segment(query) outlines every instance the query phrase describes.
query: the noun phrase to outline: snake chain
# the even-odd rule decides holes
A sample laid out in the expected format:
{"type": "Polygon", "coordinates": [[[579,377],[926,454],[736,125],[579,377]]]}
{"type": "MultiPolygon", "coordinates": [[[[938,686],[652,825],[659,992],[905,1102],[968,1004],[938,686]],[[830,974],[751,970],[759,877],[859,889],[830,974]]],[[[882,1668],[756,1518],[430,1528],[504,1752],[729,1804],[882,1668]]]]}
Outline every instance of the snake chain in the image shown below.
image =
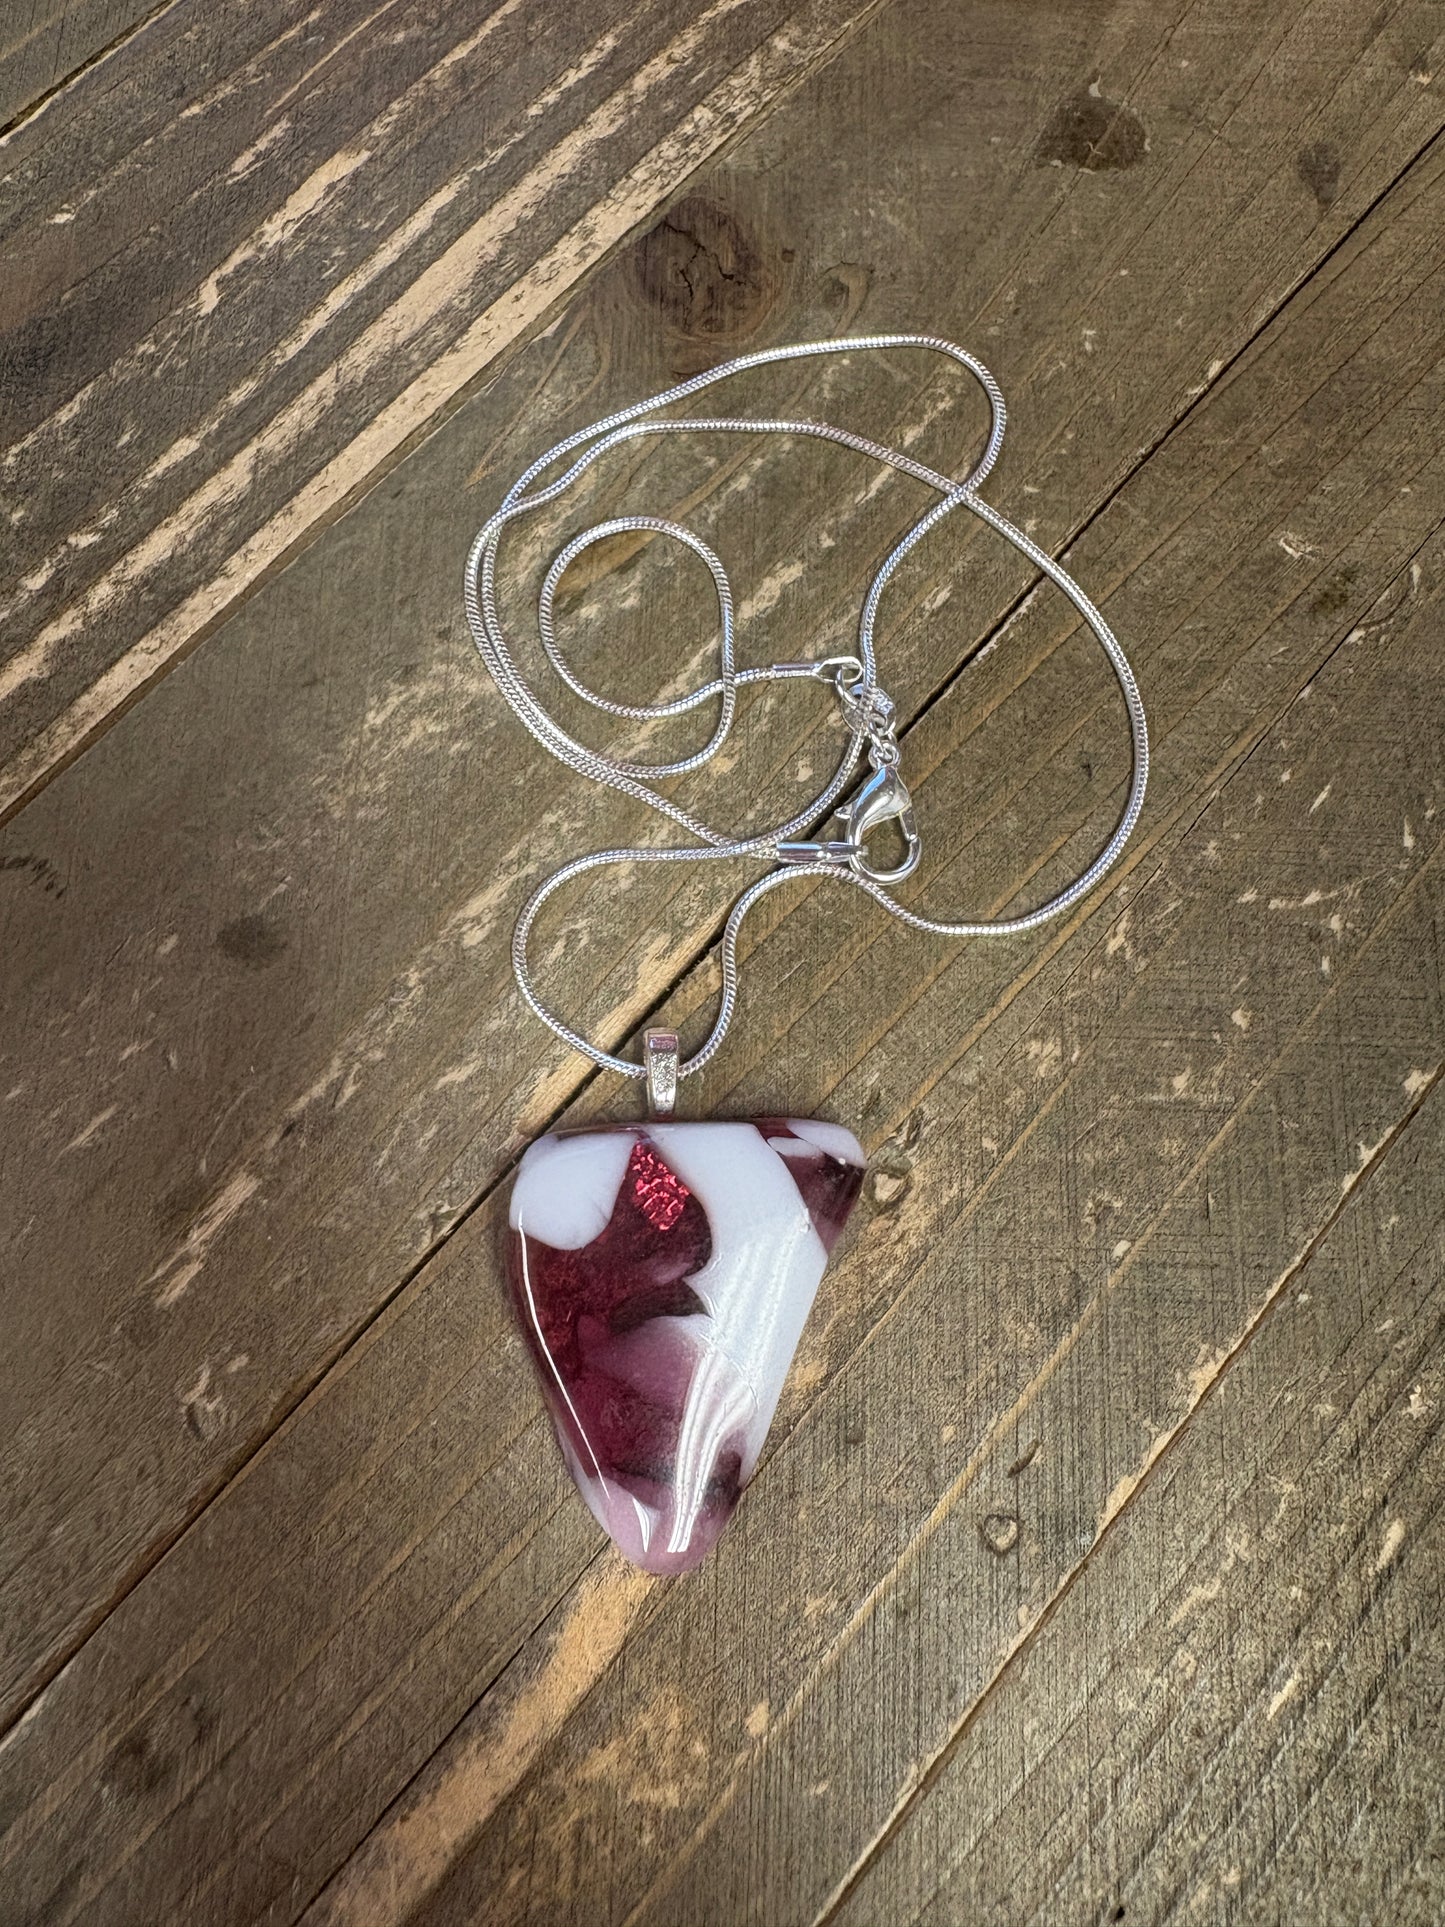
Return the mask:
{"type": "Polygon", "coordinates": [[[880,334],[802,343],[745,354],[562,439],[524,471],[473,541],[465,567],[464,604],[475,646],[507,702],[540,744],[579,774],[627,794],[676,822],[694,840],[686,845],[603,850],[568,860],[533,891],[518,917],[512,944],[513,970],[526,1003],[557,1035],[594,1062],[636,1080],[645,1067],[602,1050],[549,1009],[534,991],[527,953],[529,933],[545,901],[569,880],[600,866],[622,863],[752,859],[776,865],[742,892],[728,916],[721,947],[722,992],[712,1030],[695,1054],[677,1067],[681,1077],[700,1070],[720,1048],[738,997],[737,939],[745,914],[764,894],[797,876],[817,876],[856,885],[908,926],[953,937],[1023,934],[1068,909],[1091,890],[1118,859],[1142,809],[1150,757],[1141,695],[1125,654],[1097,608],[1065,569],[977,494],[999,455],[1006,422],[1005,400],[991,374],[974,356],[942,338],[913,334],[880,334]],[[1098,638],[1118,681],[1128,710],[1133,761],[1128,799],[1114,831],[1089,866],[1068,886],[1026,914],[987,922],[928,917],[899,902],[889,886],[915,867],[919,847],[907,792],[898,776],[892,704],[878,683],[873,637],[882,594],[902,561],[946,516],[961,508],[978,517],[1055,583],[1098,638]],[[600,522],[568,542],[550,566],[539,595],[538,618],[542,647],[554,671],[579,697],[614,716],[645,721],[675,716],[716,700],[717,718],[708,741],[692,755],[652,765],[608,757],[575,740],[550,714],[522,673],[502,628],[495,590],[500,538],[511,523],[558,499],[606,452],[638,437],[699,431],[811,436],[858,451],[929,486],[939,497],[891,548],[874,576],[861,612],[855,654],[818,663],[783,663],[740,669],[735,664],[734,608],[729,579],[721,560],[696,534],[677,522],[649,515],[620,515],[600,522]],[[616,703],[587,689],[572,671],[556,638],[554,595],[568,564],[599,540],[624,532],[648,533],[678,541],[700,558],[712,577],[720,621],[719,672],[714,679],[672,701],[649,704],[616,703]],[[719,417],[647,418],[744,370],[811,357],[903,348],[926,349],[948,356],[978,379],[989,402],[990,426],[982,457],[961,482],[859,434],[818,421],[719,417]],[[734,720],[739,689],[749,683],[810,677],[832,685],[848,726],[839,761],[826,785],[788,820],[764,832],[737,837],[714,828],[652,787],[653,780],[698,769],[722,747],[734,720]],[[892,870],[877,870],[868,857],[861,827],[898,817],[908,838],[909,860],[892,870]],[[854,825],[854,836],[831,842],[796,840],[829,811],[854,825]],[[866,749],[875,773],[852,804],[835,809],[866,749]],[[553,481],[538,480],[567,457],[573,458],[553,481]]]}

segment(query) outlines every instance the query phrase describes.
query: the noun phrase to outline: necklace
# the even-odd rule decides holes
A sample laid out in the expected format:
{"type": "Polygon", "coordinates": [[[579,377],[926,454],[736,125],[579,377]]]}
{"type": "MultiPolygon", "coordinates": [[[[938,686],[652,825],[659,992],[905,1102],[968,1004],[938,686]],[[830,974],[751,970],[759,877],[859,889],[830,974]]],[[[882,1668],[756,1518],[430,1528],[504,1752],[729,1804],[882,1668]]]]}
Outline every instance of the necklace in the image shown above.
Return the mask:
{"type": "Polygon", "coordinates": [[[509,1210],[509,1273],[513,1297],[570,1472],[596,1518],[628,1559],[654,1573],[694,1568],[717,1540],[756,1464],[823,1270],[861,1188],[865,1159],[855,1135],[836,1123],[771,1116],[742,1121],[676,1121],[677,1084],[703,1069],[720,1047],[738,1003],[737,933],[750,907],[768,892],[804,875],[855,886],[914,929],[950,937],[1021,935],[1063,912],[1089,892],[1115,863],[1141,812],[1148,772],[1148,736],[1140,692],[1118,640],[1073,577],[977,494],[998,458],[1007,418],[1003,396],[988,369],[962,348],[936,337],[898,334],[839,338],[745,354],[563,439],[521,474],[474,541],[465,566],[464,608],[477,650],[514,713],[545,748],[579,774],[627,794],[674,821],[691,839],[682,846],[602,850],[568,860],[531,893],[515,925],[511,960],[524,1001],[561,1039],[598,1065],[645,1084],[648,1120],[548,1133],[528,1147],[515,1176],[509,1210]],[[1126,806],[1110,838],[1083,874],[1042,905],[1019,916],[982,922],[930,919],[891,894],[920,862],[921,838],[901,770],[895,706],[878,682],[873,639],[882,592],[905,556],[945,517],[961,507],[984,522],[1059,587],[1100,641],[1129,711],[1133,764],[1126,806]],[[651,765],[601,755],[570,736],[541,703],[519,668],[503,629],[496,596],[497,549],[509,524],[559,498],[608,450],[641,437],[699,430],[818,437],[864,454],[929,486],[938,498],[890,550],[872,579],[859,622],[856,652],[819,661],[736,667],[731,584],[719,556],[683,524],[644,514],[610,517],[567,542],[550,565],[538,598],[539,639],[551,668],[578,697],[613,716],[650,722],[717,704],[710,740],[692,755],[651,765]],[[771,866],[735,900],[721,943],[722,994],[709,1036],[684,1060],[674,1031],[647,1030],[640,1064],[600,1049],[544,1004],[532,984],[527,942],[538,913],[556,889],[591,869],[621,863],[748,860],[771,866]],[[596,542],[627,531],[667,538],[690,549],[711,573],[721,626],[716,678],[670,702],[624,705],[590,691],[573,672],[556,638],[554,596],[567,566],[596,542]],[[812,420],[654,416],[742,370],[808,357],[907,348],[938,352],[970,372],[986,394],[991,420],[981,460],[961,483],[860,434],[812,420]],[[714,828],[651,786],[658,779],[699,769],[726,741],[743,685],[807,678],[829,691],[847,726],[838,764],[822,790],[784,823],[737,837],[714,828]],[[872,853],[876,832],[890,825],[900,848],[891,863],[872,853]],[[870,772],[842,803],[865,753],[870,772]]]}

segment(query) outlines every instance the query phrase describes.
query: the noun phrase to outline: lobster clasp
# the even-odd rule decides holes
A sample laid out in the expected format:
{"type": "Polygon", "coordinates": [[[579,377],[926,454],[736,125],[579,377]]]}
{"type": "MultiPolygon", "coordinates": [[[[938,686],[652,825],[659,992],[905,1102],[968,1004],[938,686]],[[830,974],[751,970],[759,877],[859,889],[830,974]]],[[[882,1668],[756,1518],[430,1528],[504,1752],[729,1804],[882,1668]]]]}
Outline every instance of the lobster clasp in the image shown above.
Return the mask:
{"type": "Polygon", "coordinates": [[[914,872],[921,859],[921,842],[909,792],[895,765],[887,764],[874,770],[848,803],[839,808],[836,816],[846,825],[847,843],[852,846],[847,862],[855,874],[882,886],[900,882],[914,872]],[[867,847],[868,832],[886,822],[895,822],[906,846],[901,860],[889,868],[870,862],[867,847]]]}

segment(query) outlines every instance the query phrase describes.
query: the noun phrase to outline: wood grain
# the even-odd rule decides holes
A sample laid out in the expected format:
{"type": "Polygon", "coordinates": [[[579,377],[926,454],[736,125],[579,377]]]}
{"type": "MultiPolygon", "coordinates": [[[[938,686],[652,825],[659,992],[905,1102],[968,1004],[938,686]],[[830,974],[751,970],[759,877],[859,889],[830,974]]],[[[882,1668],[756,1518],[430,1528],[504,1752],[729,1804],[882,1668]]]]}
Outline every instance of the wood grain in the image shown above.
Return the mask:
{"type": "MultiPolygon", "coordinates": [[[[602,1557],[556,1463],[495,1282],[492,1203],[463,1225],[302,1408],[56,1678],[0,1756],[9,1869],[31,1914],[292,1919],[420,1768],[422,1776],[316,1904],[316,1919],[564,1917],[596,1910],[600,1864],[615,1915],[796,1918],[822,1905],[995,1667],[1098,1535],[1363,1166],[1359,1152],[1400,1126],[1440,1039],[1434,713],[1423,697],[1440,515],[1437,163],[1412,176],[1099,516],[1076,562],[1133,638],[1159,705],[1158,815],[1123,886],[1064,946],[1023,960],[986,946],[904,966],[839,897],[794,903],[747,960],[761,989],[804,959],[846,964],[857,1017],[840,1027],[820,982],[750,1021],[710,1097],[744,1105],[781,1037],[822,1100],[886,1138],[869,1221],[829,1286],[759,1485],[712,1570],[690,1587],[653,1588],[602,1557]],[[1052,1499],[1023,1586],[980,1555],[979,1522],[1005,1504],[1038,1423],[1052,1499]],[[1255,1199],[1246,1264],[1207,1238],[1210,1194],[1255,1199]],[[1393,756],[1372,763],[1352,726],[1369,714],[1393,756]],[[940,1063],[928,1044],[945,1022],[973,1053],[940,1063]],[[1342,762],[1351,779],[1315,813],[1309,807],[1342,762]],[[787,1839],[788,1857],[768,1879],[762,1843],[787,1839]],[[825,1831],[810,1788],[834,1780],[825,1831]],[[978,1319],[978,1277],[999,1311],[978,1319]],[[818,1761],[855,1758],[853,1781],[818,1761]]],[[[1012,751],[1051,727],[1098,759],[1098,782],[1056,754],[1083,835],[1108,814],[1120,764],[1103,681],[1086,682],[1052,603],[1037,598],[909,738],[939,807],[961,807],[986,760],[977,725],[992,713],[993,808],[960,860],[989,900],[1027,886],[1034,830],[1014,792],[1042,779],[1012,751]],[[1078,693],[1050,709],[1049,661],[1078,693]],[[1035,662],[1031,700],[999,702],[1035,662]]]]}
{"type": "MultiPolygon", "coordinates": [[[[4,1475],[15,1562],[5,1616],[11,1707],[52,1671],[505,1168],[525,1135],[577,1088],[578,1067],[540,1053],[518,1020],[503,932],[523,880],[548,850],[619,839],[636,827],[623,813],[558,784],[467,663],[451,572],[486,491],[468,476],[506,477],[536,447],[529,411],[544,387],[561,421],[600,410],[699,353],[699,321],[687,304],[647,302],[660,239],[623,259],[573,316],[474,404],[15,824],[8,836],[6,1090],[18,1121],[4,1145],[7,1194],[18,1200],[10,1265],[28,1281],[17,1315],[10,1404],[20,1433],[4,1475]]],[[[924,11],[881,21],[690,199],[730,213],[759,246],[782,287],[728,340],[787,336],[856,321],[883,271],[845,265],[861,257],[870,225],[820,159],[805,212],[789,205],[780,156],[805,150],[825,158],[855,121],[858,88],[879,86],[890,192],[932,183],[938,233],[953,219],[959,284],[949,293],[930,258],[904,250],[889,289],[890,319],[946,327],[998,350],[1000,372],[1028,401],[1010,458],[1029,520],[1058,542],[1116,487],[1132,451],[1155,444],[1249,327],[1239,302],[1181,301],[1173,236],[1181,218],[1197,236],[1199,289],[1242,274],[1249,301],[1268,306],[1301,274],[1417,138],[1432,102],[1386,33],[1362,60],[1352,15],[1307,39],[1290,30],[1292,84],[1284,114],[1244,116],[1245,77],[1279,59],[1280,26],[1263,20],[1252,68],[1205,9],[1166,28],[1142,9],[1118,18],[1104,50],[1148,118],[1153,156],[1130,175],[1040,164],[1038,145],[1057,108],[1052,74],[1071,62],[1078,72],[1099,40],[1074,11],[1038,19],[1039,44],[1021,50],[1011,9],[946,30],[924,11]],[[1292,144],[1375,91],[1366,144],[1325,216],[1297,178],[1292,144]],[[998,127],[958,114],[955,147],[939,144],[933,110],[993,55],[998,127]],[[1139,361],[1140,305],[1159,316],[1156,360],[1139,361]],[[1103,245],[1114,251],[1103,291],[1082,273],[1103,245]]],[[[1374,228],[1379,252],[1343,290],[1332,266],[1299,351],[1280,345],[1248,389],[1226,388],[1151,498],[1133,546],[1087,553],[1080,567],[1105,587],[1216,497],[1218,458],[1209,451],[1244,435],[1263,448],[1254,514],[1281,518],[1381,415],[1374,460],[1403,474],[1427,452],[1411,396],[1433,353],[1437,227],[1416,183],[1400,189],[1394,219],[1374,228]],[[1306,435],[1295,421],[1329,371],[1379,335],[1369,384],[1306,435]]],[[[799,576],[795,556],[830,541],[843,553],[878,554],[906,507],[827,459],[799,474],[723,473],[707,523],[725,553],[756,553],[749,647],[765,653],[764,624],[822,653],[856,603],[856,583],[799,576]]],[[[919,703],[1010,608],[1028,578],[993,550],[971,543],[945,585],[925,569],[892,622],[887,644],[899,693],[919,703]]],[[[651,902],[663,940],[588,945],[575,915],[557,934],[558,988],[568,1006],[620,1038],[695,952],[698,913],[718,909],[684,889],[651,902]]],[[[1357,541],[1362,573],[1330,588],[1295,663],[1366,606],[1434,503],[1428,492],[1401,498],[1398,524],[1368,534],[1362,487],[1341,496],[1324,544],[1357,541]]],[[[922,448],[974,432],[971,402],[947,388],[849,383],[865,421],[895,435],[932,414],[922,448]]],[[[1006,759],[968,806],[1024,849],[1051,835],[1058,795],[1020,789],[1006,759]]],[[[819,753],[817,713],[759,711],[759,759],[786,770],[819,753]]],[[[672,675],[690,582],[649,582],[658,679],[672,675]]],[[[1095,725],[1094,775],[1070,762],[1062,774],[1105,809],[1120,749],[1112,710],[1095,725]]],[[[1025,731],[1042,760],[1076,733],[1076,674],[1061,671],[1066,705],[1041,734],[1031,709],[1025,731]]],[[[1276,592],[1328,576],[1317,560],[1265,547],[1276,592]]],[[[814,1048],[819,1094],[840,1040],[823,1034],[816,1005],[795,1059],[814,1048]]],[[[595,586],[604,619],[638,591],[628,571],[595,586]]],[[[998,996],[948,1014],[961,1049],[998,996]]]]}
{"type": "MultiPolygon", "coordinates": [[[[1445,1095],[1436,1084],[1403,1137],[1352,1192],[1333,1228],[1299,1269],[1250,1343],[1214,1383],[1138,1498],[1091,1556],[1083,1573],[961,1734],[955,1748],[830,1920],[842,1922],[1077,1921],[1429,1922],[1438,1917],[1445,1824],[1438,1743],[1443,1707],[1441,1490],[1445,1490],[1445,1222],[1438,1173],[1445,1150],[1445,1095]]],[[[1033,1466],[1018,1487],[1027,1532],[1040,1529],[1043,1495],[1033,1466]]]]}
{"type": "MultiPolygon", "coordinates": [[[[830,1103],[851,1116],[871,1086],[911,1183],[885,1187],[848,1270],[831,1278],[777,1446],[722,1559],[690,1594],[670,1587],[529,1774],[458,1848],[452,1872],[407,1919],[580,1921],[596,1903],[599,1865],[616,1918],[642,1923],[806,1920],[826,1914],[840,1887],[940,1758],[971,1707],[1063,1589],[1431,1085],[1445,1057],[1439,958],[1442,850],[1414,827],[1439,820],[1440,718],[1425,641],[1438,619],[1445,541],[1437,537],[1293,703],[1261,744],[1240,746],[1234,771],[1173,851],[1095,912],[1039,1007],[1019,1010],[939,1075],[931,999],[898,1011],[865,1048],[854,1047],[830,1103]],[[986,1542],[988,1520],[1017,1516],[1027,1494],[1029,1532],[999,1555],[986,1542]],[[1357,733],[1361,715],[1375,717],[1391,757],[1373,758],[1357,733]],[[702,1629],[743,1627],[705,1661],[702,1629]]],[[[458,1732],[313,1912],[327,1924],[369,1920],[408,1871],[408,1844],[518,1709],[502,1683],[458,1732]]],[[[1257,718],[1263,705],[1244,664],[1220,707],[1257,718]]],[[[966,953],[949,970],[954,1011],[979,963],[966,953]]],[[[1187,755],[1188,731],[1160,745],[1161,774],[1187,755]]],[[[1288,615],[1255,656],[1279,661],[1288,615]]]]}
{"type": "Polygon", "coordinates": [[[16,0],[0,25],[0,132],[8,131],[22,116],[37,109],[82,67],[122,44],[147,17],[160,11],[168,0],[16,0]]]}
{"type": "MultiPolygon", "coordinates": [[[[1028,1654],[1069,1621],[1247,1357],[1412,1143],[1441,1062],[1438,632],[1445,504],[1444,178],[1433,73],[1439,9],[1247,8],[969,10],[892,6],[609,266],[436,435],[27,807],[0,844],[6,1013],[0,1181],[13,1213],[5,1468],[8,1735],[0,1751],[0,1896],[16,1921],[799,1920],[930,1900],[928,1813],[1028,1654]],[[822,1296],[754,1495],[697,1582],[658,1587],[605,1554],[557,1462],[497,1280],[498,1181],[527,1130],[616,1107],[522,1025],[503,957],[511,908],[543,863],[636,830],[527,752],[463,653],[454,568],[468,532],[551,419],[568,428],[736,345],[887,321],[948,331],[984,349],[1018,405],[997,499],[1069,556],[1136,653],[1158,745],[1150,812],[1114,891],[1028,943],[928,950],[826,890],[773,900],[745,945],[749,1004],[702,1101],[723,1111],[789,1099],[848,1118],[877,1146],[865,1219],[822,1296]]],[[[977,540],[919,558],[889,611],[882,647],[908,714],[935,901],[1002,907],[1074,868],[1113,818],[1124,766],[1117,698],[1068,617],[1010,561],[977,540]]],[[[637,498],[684,508],[726,555],[749,555],[744,644],[754,658],[824,651],[847,633],[860,558],[878,554],[915,499],[823,451],[768,468],[696,450],[599,476],[582,515],[637,498]]],[[[712,991],[717,894],[638,879],[622,936],[567,904],[542,935],[549,982],[608,1039],[631,1040],[650,1005],[695,1028],[712,991]]],[[[585,666],[626,654],[645,696],[709,651],[685,582],[644,550],[615,552],[568,601],[585,666]]],[[[977,426],[972,402],[907,365],[752,390],[755,403],[849,418],[948,463],[977,426]]],[[[717,811],[827,754],[827,723],[782,698],[753,710],[717,811]]],[[[1161,1895],[1197,1864],[1187,1827],[1154,1848],[1136,1834],[1138,1894],[1161,1895]]],[[[1094,1900],[1077,1833],[1026,1870],[1094,1900]]],[[[516,554],[533,576],[557,529],[516,554]]]]}
{"type": "Polygon", "coordinates": [[[744,0],[563,9],[546,27],[525,0],[504,0],[484,11],[347,0],[305,13],[290,0],[265,0],[238,15],[182,1],[83,80],[69,111],[22,125],[0,147],[0,243],[25,264],[0,301],[0,384],[6,395],[1,481],[15,577],[0,609],[0,813],[14,808],[425,430],[620,237],[875,5],[877,0],[744,0]]]}

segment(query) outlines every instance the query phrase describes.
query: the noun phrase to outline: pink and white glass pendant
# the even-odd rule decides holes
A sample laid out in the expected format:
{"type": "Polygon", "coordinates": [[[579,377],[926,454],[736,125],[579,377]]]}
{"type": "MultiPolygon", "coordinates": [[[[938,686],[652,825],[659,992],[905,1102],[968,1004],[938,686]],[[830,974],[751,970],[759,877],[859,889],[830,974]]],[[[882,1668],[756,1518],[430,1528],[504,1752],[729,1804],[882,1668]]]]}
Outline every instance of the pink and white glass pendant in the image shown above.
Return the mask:
{"type": "Polygon", "coordinates": [[[820,1280],[862,1187],[865,1158],[856,1137],[837,1123],[769,1115],[741,1121],[678,1121],[673,1114],[679,1081],[704,1070],[721,1045],[737,1002],[737,931],[759,897],[802,876],[852,885],[911,927],[942,936],[1006,936],[1031,930],[1079,901],[1116,861],[1141,812],[1149,759],[1143,704],[1123,651],[1097,609],[1064,569],[976,494],[998,456],[1006,420],[1003,398],[987,369],[964,350],[933,336],[885,335],[807,343],[745,355],[566,438],[523,473],[472,544],[463,595],[474,642],[506,701],[540,743],[579,774],[622,791],[672,820],[691,840],[680,846],[605,850],[572,858],[534,889],[518,919],[511,954],[525,1003],[568,1044],[602,1066],[646,1085],[648,1120],[550,1132],[529,1146],[515,1174],[509,1209],[509,1276],[517,1313],[570,1472],[593,1515],[625,1556],[651,1573],[676,1574],[697,1566],[717,1541],[755,1470],[820,1280]],[[878,683],[873,636],[881,594],[902,559],[958,508],[985,522],[1060,589],[1098,639],[1125,695],[1134,764],[1127,800],[1114,832],[1086,871],[1042,904],[993,921],[929,918],[892,894],[918,867],[923,846],[903,777],[895,707],[878,683]],[[938,498],[893,546],[872,579],[852,654],[739,669],[735,664],[733,595],[720,558],[680,523],[643,515],[609,518],[566,543],[549,568],[537,603],[540,645],[552,669],[577,696],[612,715],[653,722],[715,703],[713,734],[701,749],[672,761],[644,765],[594,751],[569,735],[534,694],[502,625],[495,587],[498,544],[509,523],[560,497],[608,450],[643,436],[699,430],[820,437],[884,463],[930,488],[938,498]],[[541,907],[560,886],[602,865],[725,859],[767,866],[736,900],[721,939],[722,1000],[707,1039],[684,1061],[674,1031],[648,1030],[641,1064],[602,1049],[551,1011],[532,988],[527,939],[541,907]],[[569,667],[555,634],[555,592],[568,564],[593,543],[624,530],[678,542],[703,562],[713,578],[720,627],[718,676],[684,696],[647,706],[622,704],[590,692],[569,667]],[[922,350],[946,355],[981,384],[991,415],[983,453],[965,480],[943,475],[895,449],[821,422],[731,417],[643,419],[725,378],[768,363],[879,350],[922,350]],[[780,824],[721,832],[651,784],[701,767],[726,740],[745,684],[786,680],[828,689],[844,729],[837,765],[822,789],[780,824]],[[872,845],[881,831],[899,844],[890,862],[872,845]],[[860,784],[854,774],[865,753],[871,770],[860,784]]]}
{"type": "Polygon", "coordinates": [[[753,1473],[824,1267],[862,1186],[864,1159],[856,1138],[837,1124],[760,1118],[749,1122],[663,1122],[548,1134],[528,1148],[513,1184],[509,1216],[511,1286],[568,1466],[593,1514],[626,1556],[651,1572],[674,1573],[696,1566],[716,1541],[753,1473]]]}

